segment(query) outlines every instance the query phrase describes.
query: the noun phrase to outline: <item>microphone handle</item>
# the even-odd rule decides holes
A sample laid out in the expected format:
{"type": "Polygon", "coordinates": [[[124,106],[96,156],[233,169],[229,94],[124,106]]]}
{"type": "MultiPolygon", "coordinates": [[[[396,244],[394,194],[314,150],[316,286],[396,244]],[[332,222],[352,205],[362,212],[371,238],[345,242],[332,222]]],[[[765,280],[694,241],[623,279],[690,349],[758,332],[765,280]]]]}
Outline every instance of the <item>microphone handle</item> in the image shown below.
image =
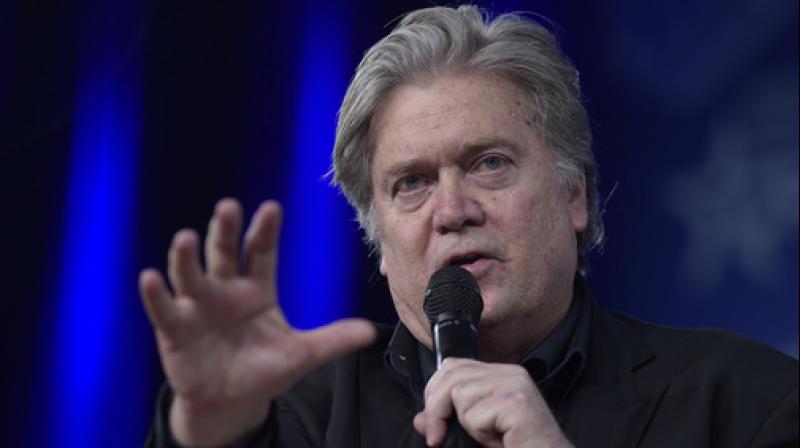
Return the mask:
{"type": "MultiPolygon", "coordinates": [[[[437,368],[441,366],[441,362],[448,357],[456,357],[473,359],[477,357],[476,349],[477,341],[477,330],[472,322],[460,315],[440,315],[437,323],[432,326],[434,349],[437,359],[437,368]]],[[[471,437],[464,429],[459,422],[455,411],[448,420],[448,431],[442,446],[444,448],[477,448],[482,446],[471,437]]]]}
{"type": "Polygon", "coordinates": [[[432,326],[432,333],[434,353],[436,357],[437,369],[440,368],[444,359],[450,357],[473,359],[477,359],[477,330],[474,324],[467,319],[463,319],[459,316],[455,318],[445,318],[441,319],[432,326]]]}

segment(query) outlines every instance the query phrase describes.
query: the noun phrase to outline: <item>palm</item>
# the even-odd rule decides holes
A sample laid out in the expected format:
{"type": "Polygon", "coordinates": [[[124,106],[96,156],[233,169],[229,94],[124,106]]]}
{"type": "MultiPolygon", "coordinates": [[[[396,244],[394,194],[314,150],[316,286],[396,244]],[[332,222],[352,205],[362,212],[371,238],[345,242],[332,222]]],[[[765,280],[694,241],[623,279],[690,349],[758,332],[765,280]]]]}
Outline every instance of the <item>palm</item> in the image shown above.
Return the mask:
{"type": "Polygon", "coordinates": [[[241,211],[236,201],[226,200],[219,204],[211,221],[205,247],[206,270],[200,266],[196,235],[189,230],[176,233],[169,255],[169,277],[175,292],[174,299],[157,272],[150,270],[144,271],[140,280],[143,300],[155,329],[162,363],[175,395],[195,407],[209,409],[248,402],[264,403],[287,388],[302,374],[322,363],[368,343],[373,331],[363,322],[341,322],[307,333],[295,331],[286,321],[277,303],[275,280],[280,211],[277,204],[263,204],[254,217],[245,239],[242,258],[239,253],[238,243],[241,226],[241,211]]]}
{"type": "MultiPolygon", "coordinates": [[[[282,391],[288,378],[281,378],[282,373],[292,369],[285,364],[294,359],[301,343],[286,322],[279,308],[265,298],[267,294],[247,279],[236,279],[228,282],[213,282],[210,289],[215,292],[205,307],[195,306],[191,318],[187,320],[182,327],[173,333],[159,335],[159,346],[165,370],[176,393],[184,395],[194,401],[216,406],[215,401],[230,398],[256,395],[268,398],[282,391]]],[[[180,298],[177,300],[189,300],[190,307],[198,302],[194,300],[180,298]]]]}

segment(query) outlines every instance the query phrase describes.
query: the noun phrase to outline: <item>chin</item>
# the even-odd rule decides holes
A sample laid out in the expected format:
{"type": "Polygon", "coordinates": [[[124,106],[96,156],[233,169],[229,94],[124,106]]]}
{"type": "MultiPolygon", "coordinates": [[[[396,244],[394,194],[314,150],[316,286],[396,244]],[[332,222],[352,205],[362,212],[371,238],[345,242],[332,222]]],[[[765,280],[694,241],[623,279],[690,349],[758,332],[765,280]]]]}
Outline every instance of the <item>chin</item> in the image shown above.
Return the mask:
{"type": "Polygon", "coordinates": [[[515,323],[518,325],[523,324],[520,319],[527,315],[529,319],[530,316],[535,314],[531,308],[532,303],[516,300],[511,296],[502,296],[487,292],[484,296],[484,308],[481,317],[480,328],[491,329],[501,325],[508,325],[515,323]]]}
{"type": "Polygon", "coordinates": [[[486,305],[481,316],[479,327],[480,331],[489,331],[501,324],[503,321],[502,317],[497,315],[496,310],[492,307],[486,305]]]}
{"type": "Polygon", "coordinates": [[[497,321],[504,312],[503,308],[510,303],[509,298],[498,293],[506,292],[504,291],[499,291],[494,288],[489,287],[481,290],[481,295],[484,303],[481,318],[481,322],[497,321]]]}

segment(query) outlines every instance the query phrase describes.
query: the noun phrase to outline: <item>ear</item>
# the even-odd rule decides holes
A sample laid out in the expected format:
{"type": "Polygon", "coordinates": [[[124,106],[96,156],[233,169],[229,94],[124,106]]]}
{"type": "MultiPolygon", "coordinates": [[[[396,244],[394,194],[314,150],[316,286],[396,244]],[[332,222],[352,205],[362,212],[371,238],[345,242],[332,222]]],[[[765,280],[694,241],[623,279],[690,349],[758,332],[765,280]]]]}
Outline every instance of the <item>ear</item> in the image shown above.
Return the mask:
{"type": "Polygon", "coordinates": [[[578,232],[585,230],[588,225],[588,215],[586,191],[585,176],[581,175],[578,183],[570,191],[567,205],[570,221],[575,231],[578,232]]]}
{"type": "Polygon", "coordinates": [[[381,255],[379,255],[379,270],[381,274],[385,277],[386,277],[386,270],[385,261],[385,257],[381,255]]]}

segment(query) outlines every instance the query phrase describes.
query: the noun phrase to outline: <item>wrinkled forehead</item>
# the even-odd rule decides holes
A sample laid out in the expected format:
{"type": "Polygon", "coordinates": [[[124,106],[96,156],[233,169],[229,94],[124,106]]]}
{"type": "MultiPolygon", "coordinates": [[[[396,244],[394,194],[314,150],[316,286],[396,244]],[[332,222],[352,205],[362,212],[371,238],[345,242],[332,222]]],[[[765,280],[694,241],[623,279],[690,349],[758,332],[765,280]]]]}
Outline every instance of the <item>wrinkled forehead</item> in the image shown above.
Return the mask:
{"type": "Polygon", "coordinates": [[[525,96],[515,84],[500,76],[480,73],[440,77],[423,84],[403,84],[392,90],[385,98],[372,116],[369,140],[373,175],[377,166],[398,158],[402,159],[419,151],[430,151],[433,144],[439,150],[456,150],[490,140],[513,140],[514,136],[532,129],[525,96]]]}

